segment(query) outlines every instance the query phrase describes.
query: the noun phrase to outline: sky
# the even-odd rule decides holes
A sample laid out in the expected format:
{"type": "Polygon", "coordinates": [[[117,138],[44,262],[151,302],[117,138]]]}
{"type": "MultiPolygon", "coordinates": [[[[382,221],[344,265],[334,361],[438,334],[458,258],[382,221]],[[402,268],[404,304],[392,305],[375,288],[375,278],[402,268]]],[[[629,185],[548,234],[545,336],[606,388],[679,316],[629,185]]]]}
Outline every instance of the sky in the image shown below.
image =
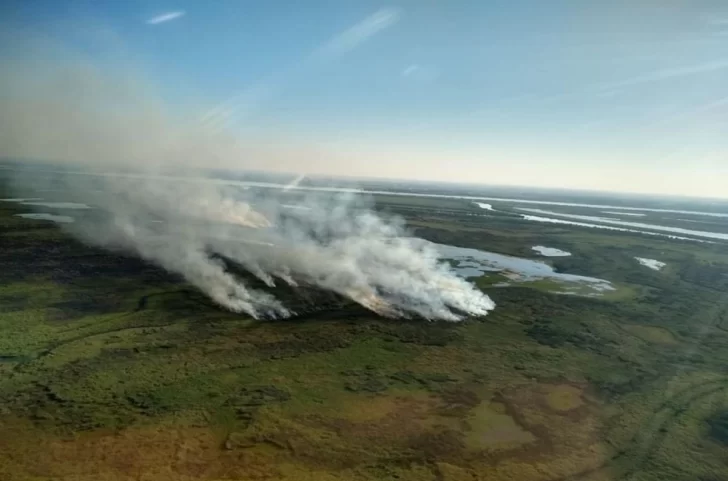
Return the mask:
{"type": "Polygon", "coordinates": [[[642,0],[604,2],[523,0],[501,1],[417,0],[388,3],[349,0],[300,2],[231,0],[205,1],[3,1],[0,22],[18,31],[33,31],[93,58],[133,65],[153,84],[158,95],[178,113],[213,129],[225,129],[243,140],[261,142],[279,154],[254,166],[298,173],[655,193],[726,198],[728,165],[728,1],[642,0]]]}

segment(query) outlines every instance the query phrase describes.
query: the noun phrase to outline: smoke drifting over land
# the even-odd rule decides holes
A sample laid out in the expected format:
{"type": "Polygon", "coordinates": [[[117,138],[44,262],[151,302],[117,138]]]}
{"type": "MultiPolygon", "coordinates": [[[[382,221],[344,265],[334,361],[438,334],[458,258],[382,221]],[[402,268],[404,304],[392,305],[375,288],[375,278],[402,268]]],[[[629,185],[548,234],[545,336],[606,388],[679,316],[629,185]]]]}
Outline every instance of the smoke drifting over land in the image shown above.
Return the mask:
{"type": "MultiPolygon", "coordinates": [[[[0,156],[73,161],[83,165],[84,174],[58,174],[40,177],[26,173],[17,175],[18,195],[38,195],[39,190],[58,189],[72,193],[73,200],[93,205],[96,211],[65,227],[85,242],[107,248],[129,251],[184,277],[223,307],[259,318],[285,317],[295,314],[274,297],[276,283],[313,285],[341,294],[382,315],[390,317],[422,316],[429,319],[458,320],[465,315],[484,315],[495,306],[490,299],[454,273],[427,242],[409,236],[398,220],[374,214],[364,199],[336,194],[302,194],[294,190],[257,190],[203,176],[198,166],[213,165],[220,159],[236,163],[241,171],[250,168],[250,156],[266,154],[247,147],[232,135],[210,130],[195,122],[187,123],[169,113],[162,102],[129,76],[80,63],[64,62],[61,69],[39,64],[19,63],[2,81],[0,96],[0,156]],[[266,292],[250,288],[227,267],[232,263],[240,265],[271,288],[266,292]],[[122,175],[104,174],[112,170],[122,175]]],[[[302,172],[307,160],[302,153],[302,172]]]]}

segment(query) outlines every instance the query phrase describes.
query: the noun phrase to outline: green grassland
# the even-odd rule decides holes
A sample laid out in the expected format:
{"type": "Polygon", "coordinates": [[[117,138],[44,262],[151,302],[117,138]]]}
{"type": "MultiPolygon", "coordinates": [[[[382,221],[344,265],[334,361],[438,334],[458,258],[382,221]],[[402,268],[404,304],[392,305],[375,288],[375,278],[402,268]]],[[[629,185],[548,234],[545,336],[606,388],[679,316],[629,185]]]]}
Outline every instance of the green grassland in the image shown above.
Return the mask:
{"type": "Polygon", "coordinates": [[[521,222],[508,213],[488,213],[466,200],[379,196],[373,200],[378,210],[404,216],[411,232],[432,241],[534,258],[531,246],[541,244],[568,250],[572,257],[546,259],[560,271],[612,280],[619,290],[602,297],[560,296],[547,281],[497,287],[503,277],[496,274],[472,280],[498,303],[489,316],[451,323],[383,319],[345,300],[310,288],[275,292],[301,315],[285,321],[259,321],[221,310],[185,282],[135,258],[82,245],[53,223],[17,218],[21,205],[0,202],[0,479],[7,480],[480,480],[728,480],[728,298],[728,253],[725,246],[692,243],[636,234],[521,222]],[[634,255],[659,259],[669,264],[663,271],[652,271],[634,262],[634,255]]]}

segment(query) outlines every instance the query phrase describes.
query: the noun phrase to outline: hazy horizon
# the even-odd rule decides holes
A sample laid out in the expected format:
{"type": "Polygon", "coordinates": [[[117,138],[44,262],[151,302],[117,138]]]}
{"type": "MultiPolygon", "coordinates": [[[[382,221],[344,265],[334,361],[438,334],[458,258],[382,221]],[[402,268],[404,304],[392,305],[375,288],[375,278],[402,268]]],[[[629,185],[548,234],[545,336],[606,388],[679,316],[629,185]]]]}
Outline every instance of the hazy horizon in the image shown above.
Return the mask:
{"type": "MultiPolygon", "coordinates": [[[[303,185],[312,180],[318,185],[324,181],[332,181],[330,186],[345,189],[361,189],[363,193],[367,193],[370,187],[365,184],[384,184],[383,188],[387,191],[389,186],[401,185],[410,189],[405,191],[420,194],[436,188],[468,191],[472,191],[475,198],[477,194],[485,195],[490,191],[494,191],[493,195],[501,195],[540,194],[548,196],[611,198],[622,200],[659,201],[710,203],[725,203],[728,207],[728,197],[723,198],[706,196],[678,194],[668,194],[589,189],[565,187],[547,187],[539,186],[477,183],[462,181],[376,177],[318,174],[301,175],[294,172],[251,170],[219,169],[206,169],[201,167],[199,173],[213,174],[212,178],[225,179],[224,174],[234,174],[236,180],[258,182],[257,176],[277,176],[273,184],[285,186],[298,180],[303,185]]],[[[84,167],[84,165],[67,162],[47,162],[36,159],[0,159],[0,172],[18,170],[11,167],[3,166],[4,163],[21,164],[27,167],[37,166],[54,167],[84,167]]],[[[95,175],[114,174],[146,175],[144,168],[134,171],[118,171],[110,170],[93,174],[95,175]]],[[[65,172],[91,173],[72,169],[65,172]]],[[[38,172],[57,172],[55,171],[42,169],[38,172]]],[[[186,175],[197,171],[187,170],[186,175]]],[[[164,171],[154,173],[164,175],[164,171]]]]}
{"type": "Polygon", "coordinates": [[[187,0],[164,4],[76,2],[65,11],[49,1],[28,3],[11,0],[0,7],[6,40],[0,52],[9,73],[0,84],[1,156],[80,161],[101,158],[109,162],[147,162],[149,156],[166,156],[186,166],[280,172],[323,176],[460,183],[521,188],[527,187],[719,199],[728,198],[722,179],[728,169],[726,127],[728,60],[722,49],[728,30],[728,5],[707,1],[700,2],[583,4],[579,2],[458,2],[443,4],[406,1],[386,5],[311,3],[308,7],[228,2],[205,6],[187,0]]]}

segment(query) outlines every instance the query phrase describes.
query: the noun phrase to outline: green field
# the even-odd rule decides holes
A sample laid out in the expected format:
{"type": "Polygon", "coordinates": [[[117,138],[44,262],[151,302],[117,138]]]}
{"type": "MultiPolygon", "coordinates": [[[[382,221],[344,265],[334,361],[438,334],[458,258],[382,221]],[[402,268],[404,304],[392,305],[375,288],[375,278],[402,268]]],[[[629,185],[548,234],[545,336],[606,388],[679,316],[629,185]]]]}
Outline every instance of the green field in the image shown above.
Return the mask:
{"type": "Polygon", "coordinates": [[[16,218],[24,206],[0,201],[0,479],[5,480],[424,480],[728,480],[728,251],[725,244],[703,244],[638,234],[519,221],[508,206],[491,215],[466,200],[378,195],[375,208],[404,217],[412,233],[435,242],[545,260],[561,271],[610,280],[618,289],[601,297],[559,295],[548,281],[496,286],[504,277],[497,274],[471,279],[498,304],[489,316],[453,323],[383,319],[339,297],[306,287],[276,293],[301,315],[286,321],[258,321],[219,309],[189,284],[136,258],[84,246],[51,222],[16,218]],[[571,257],[540,258],[530,249],[537,244],[571,251],[571,257]],[[634,256],[663,260],[668,266],[656,272],[636,263],[634,256]]]}

